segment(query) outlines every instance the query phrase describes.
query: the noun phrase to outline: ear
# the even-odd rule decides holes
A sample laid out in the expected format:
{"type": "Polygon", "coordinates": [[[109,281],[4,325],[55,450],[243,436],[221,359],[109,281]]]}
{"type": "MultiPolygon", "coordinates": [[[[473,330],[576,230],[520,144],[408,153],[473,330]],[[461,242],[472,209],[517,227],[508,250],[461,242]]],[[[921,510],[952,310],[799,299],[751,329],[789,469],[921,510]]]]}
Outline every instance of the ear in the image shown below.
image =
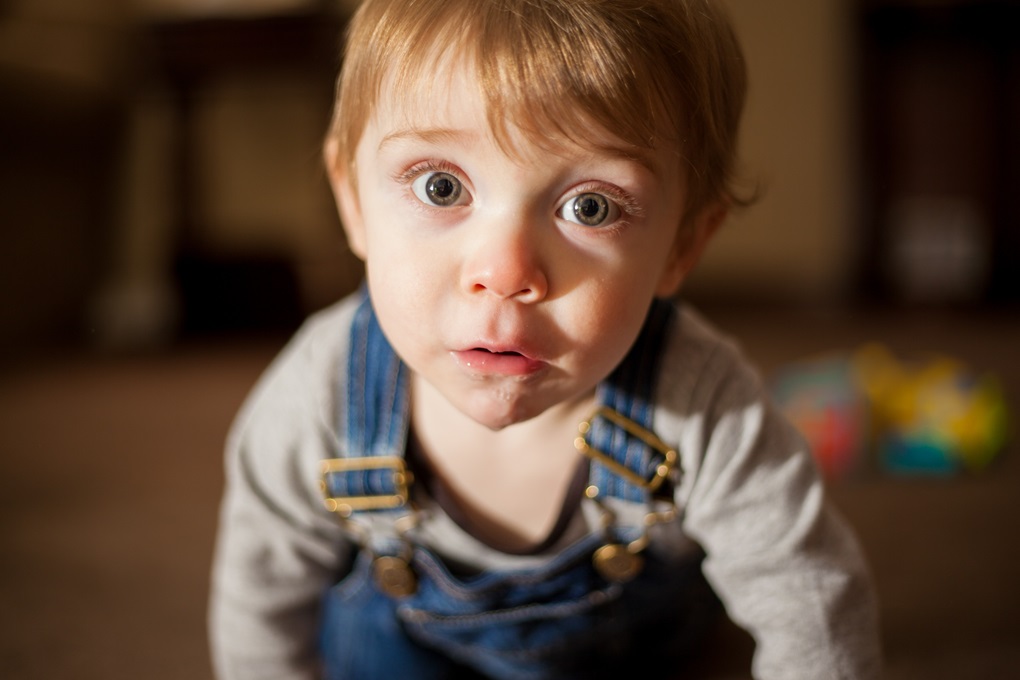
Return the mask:
{"type": "Polygon", "coordinates": [[[656,291],[656,296],[665,298],[674,295],[699,260],[712,237],[728,216],[728,204],[723,202],[709,204],[696,215],[689,225],[682,226],[673,245],[672,252],[659,281],[656,291]]]}
{"type": "Polygon", "coordinates": [[[364,260],[367,253],[364,222],[357,193],[353,185],[349,166],[339,158],[339,146],[337,141],[331,138],[326,143],[324,149],[324,159],[342,225],[346,234],[349,246],[355,255],[364,260]]]}

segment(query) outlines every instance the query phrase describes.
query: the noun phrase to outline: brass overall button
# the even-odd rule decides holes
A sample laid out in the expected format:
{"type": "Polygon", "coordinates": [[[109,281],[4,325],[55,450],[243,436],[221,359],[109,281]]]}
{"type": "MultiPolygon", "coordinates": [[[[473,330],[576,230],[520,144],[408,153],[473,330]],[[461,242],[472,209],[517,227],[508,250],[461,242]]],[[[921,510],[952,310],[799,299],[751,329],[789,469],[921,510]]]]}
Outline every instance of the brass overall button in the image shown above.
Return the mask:
{"type": "Polygon", "coordinates": [[[610,543],[598,549],[593,556],[593,563],[597,572],[608,581],[618,583],[625,583],[636,577],[641,571],[645,563],[641,556],[630,551],[627,546],[614,543],[610,543]]]}
{"type": "Polygon", "coordinates": [[[409,563],[400,557],[382,556],[376,558],[373,563],[373,570],[376,583],[382,592],[394,598],[403,598],[414,594],[417,589],[417,578],[409,563]]]}

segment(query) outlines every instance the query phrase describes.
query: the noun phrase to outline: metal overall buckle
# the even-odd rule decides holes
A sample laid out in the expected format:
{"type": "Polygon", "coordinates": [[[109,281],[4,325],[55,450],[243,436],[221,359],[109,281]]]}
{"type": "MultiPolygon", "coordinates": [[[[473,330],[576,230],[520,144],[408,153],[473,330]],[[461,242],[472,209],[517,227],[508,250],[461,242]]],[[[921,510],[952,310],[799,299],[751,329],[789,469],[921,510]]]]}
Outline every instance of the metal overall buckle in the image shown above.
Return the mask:
{"type": "Polygon", "coordinates": [[[327,510],[347,519],[356,510],[375,510],[399,508],[407,504],[409,497],[409,488],[413,479],[411,473],[407,469],[403,458],[395,456],[370,456],[362,457],[328,459],[321,462],[321,472],[320,487],[324,495],[327,510]],[[390,494],[331,497],[327,479],[330,474],[391,468],[393,468],[394,493],[390,494]]]}
{"type": "MultiPolygon", "coordinates": [[[[361,457],[329,459],[322,462],[320,485],[327,510],[337,514],[356,537],[360,547],[370,553],[372,549],[365,527],[351,520],[355,511],[396,509],[409,504],[409,489],[414,477],[407,468],[403,458],[396,456],[361,457]],[[332,474],[383,469],[392,468],[394,493],[390,494],[351,496],[332,496],[326,479],[332,474]]],[[[400,555],[372,555],[373,577],[380,590],[394,598],[408,597],[417,591],[417,577],[411,565],[413,551],[407,533],[417,525],[417,512],[412,513],[394,522],[394,527],[401,540],[402,547],[400,555]]]]}
{"type": "MultiPolygon", "coordinates": [[[[598,462],[628,481],[653,493],[657,492],[676,466],[679,459],[678,453],[647,428],[614,410],[601,405],[589,419],[581,422],[578,428],[580,435],[574,441],[575,448],[584,455],[598,462]],[[603,452],[590,446],[586,439],[594,420],[599,417],[605,418],[662,455],[663,461],[656,467],[654,475],[648,480],[603,452]]],[[[656,524],[673,520],[676,516],[675,505],[662,512],[652,511],[645,515],[641,535],[626,545],[614,540],[611,530],[615,522],[615,513],[600,500],[600,491],[596,485],[590,485],[586,490],[586,496],[597,503],[603,512],[603,529],[607,536],[607,543],[594,552],[592,559],[595,570],[609,582],[624,583],[636,577],[644,568],[644,558],[641,554],[649,543],[649,529],[656,524]]]]}

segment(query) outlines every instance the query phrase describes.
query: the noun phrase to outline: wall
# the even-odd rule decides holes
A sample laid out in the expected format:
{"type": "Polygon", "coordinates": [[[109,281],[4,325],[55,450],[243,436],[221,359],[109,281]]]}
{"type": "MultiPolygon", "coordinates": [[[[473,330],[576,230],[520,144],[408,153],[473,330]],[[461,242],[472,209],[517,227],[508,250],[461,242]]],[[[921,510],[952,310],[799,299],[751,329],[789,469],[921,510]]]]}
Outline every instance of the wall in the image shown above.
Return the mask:
{"type": "MultiPolygon", "coordinates": [[[[4,201],[4,222],[18,231],[22,249],[6,251],[3,343],[15,336],[22,341],[79,327],[88,337],[128,343],[166,337],[176,320],[172,268],[175,228],[181,209],[172,157],[182,146],[173,129],[179,122],[166,84],[142,79],[149,54],[139,38],[144,22],[224,13],[235,17],[243,0],[107,0],[83,5],[72,0],[17,1],[0,20],[0,82],[20,107],[7,107],[5,128],[22,137],[20,151],[4,157],[3,174],[32,189],[4,201]],[[37,288],[36,303],[26,305],[20,279],[48,264],[57,272],[37,288]],[[76,250],[57,251],[50,243],[80,244],[76,250]],[[58,194],[64,187],[64,201],[41,197],[51,189],[58,194]]],[[[763,197],[755,207],[730,219],[688,285],[692,297],[822,303],[845,296],[857,259],[854,88],[848,0],[727,0],[746,51],[752,81],[741,147],[748,175],[760,182],[763,197]]],[[[317,157],[332,83],[320,73],[254,71],[209,78],[193,93],[190,183],[197,188],[192,208],[202,248],[227,259],[270,250],[293,267],[304,312],[319,307],[356,284],[360,271],[344,245],[317,157]]],[[[253,7],[262,12],[316,4],[313,0],[259,0],[253,7]]]]}
{"type": "Polygon", "coordinates": [[[727,0],[749,66],[750,90],[740,149],[748,176],[759,180],[762,196],[756,205],[733,217],[710,248],[689,286],[693,295],[717,298],[815,303],[844,298],[853,280],[857,251],[857,204],[852,27],[850,0],[727,0]]]}
{"type": "MultiPolygon", "coordinates": [[[[751,84],[741,146],[747,174],[759,183],[762,197],[754,207],[734,216],[716,239],[689,285],[694,297],[814,303],[842,299],[852,282],[857,257],[854,110],[849,0],[727,0],[749,64],[751,84]]],[[[272,238],[265,229],[271,222],[239,219],[247,213],[296,216],[276,239],[292,251],[302,253],[308,270],[326,270],[312,259],[335,236],[321,214],[311,215],[307,192],[283,185],[273,194],[251,189],[265,186],[273,165],[257,162],[250,139],[280,147],[280,159],[310,152],[309,143],[317,141],[318,129],[308,130],[310,115],[298,102],[288,102],[273,91],[280,85],[265,81],[263,100],[277,109],[276,113],[259,112],[254,118],[247,100],[258,96],[258,83],[250,83],[246,90],[225,85],[208,114],[221,150],[210,147],[208,153],[241,160],[232,176],[222,167],[220,187],[208,209],[221,218],[210,222],[223,238],[241,239],[237,226],[249,224],[250,239],[272,238]],[[274,116],[279,119],[271,127],[283,135],[275,141],[247,129],[274,116]],[[229,111],[232,106],[249,119],[230,122],[229,111]],[[248,187],[248,199],[237,187],[248,187]],[[274,207],[265,201],[284,200],[274,207]]],[[[310,294],[319,301],[324,294],[310,294]]]]}

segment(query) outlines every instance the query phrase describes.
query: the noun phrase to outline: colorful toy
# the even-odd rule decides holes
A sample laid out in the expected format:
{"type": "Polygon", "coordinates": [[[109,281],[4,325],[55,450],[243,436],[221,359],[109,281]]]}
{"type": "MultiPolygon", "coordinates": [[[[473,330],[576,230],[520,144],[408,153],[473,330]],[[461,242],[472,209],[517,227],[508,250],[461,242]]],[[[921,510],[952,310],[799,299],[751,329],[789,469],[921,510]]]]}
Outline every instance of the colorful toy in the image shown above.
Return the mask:
{"type": "Polygon", "coordinates": [[[937,356],[916,364],[899,363],[888,350],[878,345],[868,345],[858,351],[854,359],[857,381],[871,405],[874,443],[880,461],[890,472],[925,472],[937,474],[950,474],[962,468],[977,472],[986,467],[1004,445],[1007,426],[1007,410],[1001,386],[991,375],[977,376],[955,359],[937,356]]]}
{"type": "Polygon", "coordinates": [[[890,473],[949,475],[961,470],[980,471],[992,461],[1004,445],[1007,433],[1007,409],[1001,386],[992,376],[975,374],[958,361],[941,355],[910,364],[898,361],[888,349],[874,343],[861,348],[848,357],[829,357],[794,364],[780,373],[774,385],[775,398],[787,415],[805,436],[826,479],[841,479],[853,473],[870,456],[890,473]]]}
{"type": "Polygon", "coordinates": [[[868,409],[861,391],[857,388],[851,363],[845,357],[831,356],[803,362],[789,367],[780,374],[773,387],[774,396],[787,416],[804,436],[809,444],[824,477],[828,479],[840,479],[852,474],[860,463],[868,427],[868,409]]]}

